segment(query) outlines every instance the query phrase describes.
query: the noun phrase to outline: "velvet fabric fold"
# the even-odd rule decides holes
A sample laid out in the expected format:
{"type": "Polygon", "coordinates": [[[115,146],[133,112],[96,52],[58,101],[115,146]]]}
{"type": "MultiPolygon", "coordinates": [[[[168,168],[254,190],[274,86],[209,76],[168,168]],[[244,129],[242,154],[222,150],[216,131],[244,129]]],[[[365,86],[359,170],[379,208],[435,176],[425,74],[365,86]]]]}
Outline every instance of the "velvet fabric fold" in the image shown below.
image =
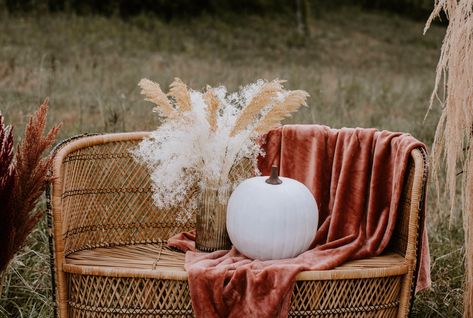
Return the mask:
{"type": "MultiPolygon", "coordinates": [[[[290,125],[270,132],[265,138],[264,145],[266,156],[259,158],[259,168],[263,175],[268,175],[273,164],[279,165],[280,175],[298,180],[306,185],[313,194],[317,202],[319,211],[319,227],[309,250],[292,259],[265,261],[247,259],[235,249],[210,253],[194,252],[193,233],[182,234],[169,240],[168,244],[186,251],[185,267],[188,273],[193,307],[196,317],[287,317],[295,278],[299,272],[307,270],[326,270],[341,265],[346,261],[380,255],[388,244],[394,231],[409,156],[412,149],[425,146],[408,134],[357,128],[353,129],[344,128],[339,130],[317,125],[290,125]]],[[[425,229],[417,287],[418,290],[430,286],[428,248],[425,229]]]]}

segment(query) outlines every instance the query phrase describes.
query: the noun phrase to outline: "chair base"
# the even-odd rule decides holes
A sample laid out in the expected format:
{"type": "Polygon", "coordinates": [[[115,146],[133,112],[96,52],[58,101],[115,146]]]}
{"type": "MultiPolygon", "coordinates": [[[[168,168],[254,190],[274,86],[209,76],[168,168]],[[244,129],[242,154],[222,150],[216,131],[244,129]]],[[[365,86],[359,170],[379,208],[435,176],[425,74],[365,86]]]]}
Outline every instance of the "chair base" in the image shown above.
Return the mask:
{"type": "MultiPolygon", "coordinates": [[[[98,248],[76,252],[67,257],[64,267],[69,283],[68,300],[70,317],[193,317],[191,298],[187,281],[187,274],[184,268],[184,254],[170,249],[160,244],[139,244],[104,248],[98,248]]],[[[298,274],[291,301],[290,317],[397,317],[400,299],[402,281],[408,270],[405,258],[395,253],[387,253],[381,256],[348,262],[341,266],[328,271],[309,271],[298,274]]]]}

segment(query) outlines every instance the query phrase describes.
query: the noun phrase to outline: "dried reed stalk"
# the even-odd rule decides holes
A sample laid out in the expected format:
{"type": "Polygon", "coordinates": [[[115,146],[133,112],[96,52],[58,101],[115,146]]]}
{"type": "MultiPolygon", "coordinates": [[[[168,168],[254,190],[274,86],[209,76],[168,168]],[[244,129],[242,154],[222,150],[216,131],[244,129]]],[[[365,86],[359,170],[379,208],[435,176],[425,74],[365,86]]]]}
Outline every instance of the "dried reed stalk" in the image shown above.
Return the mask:
{"type": "Polygon", "coordinates": [[[269,103],[270,105],[276,97],[278,93],[281,93],[283,89],[282,86],[283,81],[277,80],[273,80],[273,81],[265,83],[261,88],[259,92],[254,96],[246,107],[242,111],[238,117],[233,128],[230,133],[230,136],[234,136],[245,129],[248,125],[252,123],[257,115],[261,113],[262,109],[266,107],[269,103]]]}
{"type": "Polygon", "coordinates": [[[442,159],[446,162],[446,187],[450,198],[451,214],[452,219],[455,203],[457,173],[456,169],[460,165],[463,169],[462,197],[463,213],[463,224],[465,232],[465,268],[464,317],[473,318],[473,152],[473,139],[472,135],[473,123],[473,18],[473,0],[437,0],[433,11],[427,22],[424,32],[430,27],[431,23],[443,10],[448,18],[449,23],[441,50],[441,55],[437,67],[435,86],[430,103],[430,109],[437,98],[443,103],[443,111],[437,127],[432,153],[434,170],[434,174],[437,175],[442,159]],[[443,101],[437,96],[440,88],[446,89],[446,96],[443,101]]]}
{"type": "Polygon", "coordinates": [[[160,116],[168,118],[173,118],[177,116],[177,112],[176,111],[169,100],[166,94],[161,90],[160,85],[150,80],[146,79],[141,79],[138,86],[142,89],[140,93],[146,96],[146,101],[150,101],[156,105],[155,109],[159,114],[160,116]]]}
{"type": "Polygon", "coordinates": [[[44,136],[48,106],[47,98],[35,114],[30,118],[25,130],[23,138],[17,148],[16,153],[12,161],[12,145],[11,128],[7,134],[3,125],[3,118],[1,125],[2,149],[0,157],[2,169],[0,196],[0,240],[0,272],[4,271],[16,252],[24,245],[27,237],[44,213],[35,209],[38,199],[43,192],[49,179],[47,174],[52,158],[48,157],[43,158],[42,154],[53,144],[59,128],[57,125],[44,136]]]}
{"type": "Polygon", "coordinates": [[[297,111],[301,106],[307,106],[306,100],[310,95],[305,91],[300,90],[296,90],[288,93],[288,94],[283,101],[273,106],[273,108],[261,118],[254,130],[257,135],[262,135],[268,133],[270,130],[280,126],[281,121],[287,117],[291,116],[292,113],[297,111]]]}
{"type": "Polygon", "coordinates": [[[219,102],[216,96],[210,87],[207,87],[207,91],[203,94],[203,98],[207,105],[208,106],[207,111],[207,117],[210,127],[210,131],[215,132],[217,128],[217,114],[219,106],[219,102]]]}
{"type": "Polygon", "coordinates": [[[175,78],[173,82],[171,83],[170,88],[168,95],[174,98],[177,106],[179,107],[180,111],[185,112],[187,112],[191,110],[191,104],[189,92],[187,85],[182,82],[179,78],[175,78]]]}

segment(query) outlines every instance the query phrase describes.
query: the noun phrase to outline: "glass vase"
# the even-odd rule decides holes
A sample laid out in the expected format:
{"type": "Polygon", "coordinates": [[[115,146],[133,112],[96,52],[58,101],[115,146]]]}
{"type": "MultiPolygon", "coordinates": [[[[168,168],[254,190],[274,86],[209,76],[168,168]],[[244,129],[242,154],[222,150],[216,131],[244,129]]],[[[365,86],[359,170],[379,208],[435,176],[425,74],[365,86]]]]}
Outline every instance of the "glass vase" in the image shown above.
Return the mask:
{"type": "Polygon", "coordinates": [[[227,205],[230,194],[231,187],[228,185],[222,185],[218,186],[214,185],[206,185],[201,190],[197,213],[196,224],[196,248],[201,251],[208,252],[212,252],[217,250],[230,249],[231,244],[226,227],[226,217],[227,205]]]}

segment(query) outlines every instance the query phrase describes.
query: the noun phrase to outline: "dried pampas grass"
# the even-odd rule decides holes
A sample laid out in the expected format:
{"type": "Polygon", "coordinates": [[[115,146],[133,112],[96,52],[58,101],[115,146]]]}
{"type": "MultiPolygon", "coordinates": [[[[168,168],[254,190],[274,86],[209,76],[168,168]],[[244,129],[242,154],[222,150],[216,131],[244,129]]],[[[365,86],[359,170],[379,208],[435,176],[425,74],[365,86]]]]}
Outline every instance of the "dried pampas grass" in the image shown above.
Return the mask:
{"type": "MultiPolygon", "coordinates": [[[[153,198],[157,206],[161,208],[182,204],[196,185],[203,187],[210,185],[225,186],[234,186],[242,180],[230,179],[230,171],[243,160],[250,159],[256,172],[256,157],[263,153],[256,140],[259,136],[280,125],[280,121],[295,111],[302,105],[306,105],[307,93],[303,91],[289,91],[284,89],[280,80],[266,81],[260,80],[241,88],[239,92],[228,94],[225,87],[207,87],[205,92],[191,90],[177,78],[170,87],[171,105],[172,109],[178,112],[177,116],[164,116],[163,124],[151,133],[150,137],[143,140],[133,152],[136,159],[146,164],[150,172],[153,189],[153,198]]],[[[161,109],[168,109],[170,101],[159,88],[159,85],[143,79],[140,84],[147,99],[155,103],[161,114],[166,113],[161,109]]],[[[189,202],[188,207],[177,219],[184,222],[192,216],[198,202],[189,202]]]]}
{"type": "Polygon", "coordinates": [[[249,126],[255,119],[256,115],[260,114],[264,108],[272,103],[274,103],[277,97],[283,90],[282,85],[284,81],[276,80],[271,81],[263,84],[259,90],[251,99],[244,109],[240,113],[230,134],[232,136],[234,136],[249,126]]]}
{"type": "Polygon", "coordinates": [[[30,118],[25,130],[23,138],[17,148],[15,156],[13,153],[13,138],[12,129],[4,126],[3,118],[0,114],[0,142],[1,146],[0,153],[0,229],[0,272],[4,271],[15,254],[24,244],[28,235],[36,225],[44,211],[35,211],[35,207],[40,196],[43,192],[48,181],[47,172],[51,163],[51,157],[42,157],[43,153],[52,145],[58,132],[59,126],[55,127],[44,135],[48,105],[47,98],[35,114],[30,118]]]}
{"type": "Polygon", "coordinates": [[[162,92],[160,85],[154,82],[147,79],[142,79],[138,84],[141,88],[141,94],[146,96],[146,100],[151,102],[156,105],[155,110],[160,116],[164,117],[173,118],[177,116],[177,113],[168,98],[167,95],[162,92]]]}
{"type": "Polygon", "coordinates": [[[182,112],[187,112],[191,110],[191,106],[190,97],[188,90],[187,85],[182,82],[179,78],[175,78],[173,82],[171,83],[170,87],[170,91],[168,95],[174,98],[175,102],[178,106],[182,112]]]}
{"type": "Polygon", "coordinates": [[[217,114],[219,107],[219,102],[215,94],[210,86],[208,86],[206,91],[203,96],[203,98],[205,102],[208,106],[207,111],[207,117],[210,127],[211,132],[215,132],[217,128],[217,118],[218,114],[217,114]]]}
{"type": "Polygon", "coordinates": [[[256,134],[262,135],[268,133],[270,130],[275,128],[280,125],[280,122],[293,113],[297,111],[301,106],[307,106],[306,100],[309,96],[307,92],[301,90],[297,90],[288,93],[283,100],[272,107],[261,119],[258,123],[255,129],[256,134]]]}
{"type": "Polygon", "coordinates": [[[438,64],[434,90],[431,99],[430,106],[431,108],[435,100],[440,100],[444,106],[437,128],[432,152],[434,175],[438,175],[440,164],[444,160],[446,164],[446,187],[450,198],[451,214],[452,218],[455,205],[457,174],[458,165],[463,169],[462,197],[463,209],[463,223],[465,234],[465,269],[464,317],[473,317],[473,135],[473,59],[473,0],[437,0],[433,11],[426,25],[425,31],[429,28],[433,20],[443,10],[448,18],[449,23],[443,43],[438,64]],[[445,99],[439,98],[438,93],[440,89],[444,89],[446,93],[445,99]]]}

